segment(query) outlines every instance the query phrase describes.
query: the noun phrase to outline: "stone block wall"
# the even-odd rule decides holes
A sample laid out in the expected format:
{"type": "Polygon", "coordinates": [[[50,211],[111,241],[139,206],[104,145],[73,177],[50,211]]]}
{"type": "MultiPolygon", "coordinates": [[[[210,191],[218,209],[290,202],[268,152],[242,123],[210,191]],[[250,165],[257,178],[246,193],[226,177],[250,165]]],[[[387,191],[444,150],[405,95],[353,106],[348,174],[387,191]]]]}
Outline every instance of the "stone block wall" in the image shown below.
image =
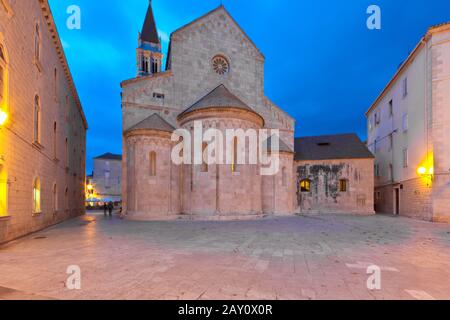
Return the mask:
{"type": "Polygon", "coordinates": [[[374,163],[373,159],[347,159],[345,160],[326,160],[296,161],[297,199],[298,212],[303,213],[341,213],[374,214],[374,186],[373,167],[374,163]],[[309,179],[311,186],[310,192],[301,192],[300,187],[300,182],[305,179],[309,179]],[[344,179],[348,181],[347,192],[339,192],[339,179],[344,179]]]}
{"type": "Polygon", "coordinates": [[[434,171],[435,175],[433,185],[432,203],[433,221],[450,222],[450,24],[437,29],[433,32],[432,41],[432,48],[431,52],[432,66],[432,136],[434,156],[434,171]]]}
{"type": "Polygon", "coordinates": [[[179,183],[178,179],[180,171],[179,167],[174,165],[171,160],[172,144],[169,134],[152,133],[148,134],[134,134],[126,138],[126,155],[127,161],[126,180],[124,180],[124,193],[126,196],[123,200],[123,209],[130,218],[142,219],[161,218],[180,213],[179,196],[179,183]],[[152,173],[150,155],[153,151],[155,153],[156,167],[154,174],[152,173]]]}
{"type": "Polygon", "coordinates": [[[421,177],[405,181],[404,181],[399,185],[395,187],[400,187],[400,215],[422,220],[431,221],[433,215],[431,198],[433,182],[427,177],[421,177]]]}
{"type": "Polygon", "coordinates": [[[1,189],[6,191],[2,199],[6,204],[6,209],[0,213],[0,243],[43,229],[48,226],[84,213],[85,152],[86,132],[87,125],[72,80],[65,61],[47,1],[41,0],[31,1],[9,1],[12,10],[8,11],[0,4],[0,41],[7,56],[8,82],[8,93],[7,102],[4,106],[9,116],[7,123],[0,130],[0,163],[1,189]],[[34,103],[36,94],[39,96],[41,111],[41,130],[39,143],[34,143],[34,103]],[[33,215],[33,182],[38,177],[41,185],[41,212],[33,215]],[[36,24],[39,25],[41,40],[40,62],[36,64],[34,58],[34,41],[36,24]]]}

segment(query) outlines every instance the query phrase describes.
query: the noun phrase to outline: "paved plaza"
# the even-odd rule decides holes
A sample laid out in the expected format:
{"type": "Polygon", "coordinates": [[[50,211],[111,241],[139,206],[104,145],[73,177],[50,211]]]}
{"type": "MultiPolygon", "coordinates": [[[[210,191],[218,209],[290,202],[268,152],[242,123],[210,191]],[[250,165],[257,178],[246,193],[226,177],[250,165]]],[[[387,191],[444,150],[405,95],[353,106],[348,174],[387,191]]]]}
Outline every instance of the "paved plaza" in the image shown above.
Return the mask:
{"type": "Polygon", "coordinates": [[[0,247],[0,299],[308,299],[450,299],[450,225],[430,223],[402,218],[380,215],[367,217],[330,215],[275,218],[269,217],[254,221],[205,222],[181,220],[165,222],[141,222],[121,220],[117,218],[104,218],[102,213],[93,213],[12,242],[0,247]],[[367,268],[370,264],[381,267],[381,290],[367,290],[367,268]],[[67,267],[75,265],[81,268],[81,290],[70,290],[66,287],[67,267]]]}

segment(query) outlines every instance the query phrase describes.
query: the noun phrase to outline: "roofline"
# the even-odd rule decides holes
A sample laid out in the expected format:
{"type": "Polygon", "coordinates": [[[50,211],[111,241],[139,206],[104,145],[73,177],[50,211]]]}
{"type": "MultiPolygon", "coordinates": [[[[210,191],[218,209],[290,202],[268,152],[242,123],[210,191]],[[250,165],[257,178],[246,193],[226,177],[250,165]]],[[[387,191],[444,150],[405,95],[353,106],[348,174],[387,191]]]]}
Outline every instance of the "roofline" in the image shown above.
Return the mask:
{"type": "Polygon", "coordinates": [[[131,127],[123,133],[127,134],[136,131],[149,130],[163,132],[167,132],[172,133],[177,129],[174,127],[157,113],[155,112],[150,116],[139,122],[132,127],[131,127]],[[163,122],[164,122],[172,128],[169,130],[165,130],[150,128],[135,128],[139,125],[144,122],[148,119],[152,117],[155,116],[159,117],[163,122]]]}
{"type": "Polygon", "coordinates": [[[80,99],[73,79],[61,41],[59,35],[56,25],[53,18],[52,12],[47,0],[39,0],[44,18],[47,22],[47,26],[49,31],[52,36],[54,45],[55,45],[58,56],[65,72],[66,77],[74,99],[78,109],[81,116],[86,130],[88,129],[88,125],[86,117],[82,107],[80,99]]]}
{"type": "Polygon", "coordinates": [[[318,161],[337,160],[373,160],[377,157],[373,156],[371,157],[348,157],[338,158],[340,157],[335,158],[317,159],[312,159],[314,158],[308,159],[295,159],[295,157],[294,156],[294,161],[318,161]]]}
{"type": "Polygon", "coordinates": [[[196,113],[207,112],[215,112],[228,111],[230,110],[248,112],[246,113],[252,114],[256,116],[262,120],[262,127],[264,127],[266,122],[265,121],[264,117],[262,116],[252,109],[247,109],[242,107],[230,106],[223,106],[219,107],[215,106],[210,106],[204,108],[192,110],[193,111],[187,111],[187,110],[183,112],[177,116],[177,121],[181,122],[188,116],[196,113]]]}
{"type": "Polygon", "coordinates": [[[386,86],[372,104],[365,114],[367,118],[369,114],[378,104],[385,96],[386,94],[401,74],[417,55],[424,44],[429,40],[433,33],[444,31],[450,28],[450,21],[445,23],[441,24],[430,27],[407,58],[398,69],[393,76],[386,86]]]}
{"type": "Polygon", "coordinates": [[[126,85],[138,82],[149,79],[152,79],[165,76],[172,76],[172,71],[170,70],[165,70],[167,71],[157,73],[155,74],[145,76],[130,78],[132,79],[125,80],[120,83],[121,88],[122,88],[126,85]]]}
{"type": "Polygon", "coordinates": [[[321,135],[311,136],[295,137],[294,140],[310,138],[330,137],[343,136],[348,136],[350,135],[358,137],[361,141],[362,143],[362,141],[358,135],[359,134],[353,133],[342,133],[340,134],[331,134],[321,135]]]}
{"type": "Polygon", "coordinates": [[[172,42],[172,36],[181,31],[196,23],[211,14],[222,9],[225,11],[225,12],[231,19],[250,42],[258,52],[261,56],[263,60],[265,60],[265,56],[263,54],[253,41],[242,28],[227,10],[223,4],[220,5],[220,6],[212,10],[183,26],[177,29],[171,33],[170,38],[170,42],[172,42]]]}
{"type": "MultiPolygon", "coordinates": [[[[103,155],[95,157],[92,159],[96,160],[100,159],[109,160],[118,161],[122,161],[122,159],[111,158],[103,157],[105,155],[103,155]]],[[[123,159],[123,155],[115,154],[114,154],[113,155],[122,157],[123,159]]]]}

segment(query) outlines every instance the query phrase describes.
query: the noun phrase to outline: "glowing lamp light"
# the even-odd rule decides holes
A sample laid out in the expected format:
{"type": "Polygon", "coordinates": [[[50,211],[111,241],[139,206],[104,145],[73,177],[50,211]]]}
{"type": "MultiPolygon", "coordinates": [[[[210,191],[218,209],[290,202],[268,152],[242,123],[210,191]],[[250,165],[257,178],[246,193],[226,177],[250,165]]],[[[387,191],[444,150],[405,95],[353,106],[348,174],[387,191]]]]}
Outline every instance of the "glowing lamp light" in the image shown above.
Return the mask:
{"type": "Polygon", "coordinates": [[[88,185],[87,188],[89,191],[93,190],[93,186],[92,185],[88,185]]]}
{"type": "Polygon", "coordinates": [[[0,110],[0,126],[3,126],[6,122],[8,118],[8,114],[2,110],[0,110]]]}
{"type": "Polygon", "coordinates": [[[434,168],[432,167],[429,168],[422,166],[417,169],[418,174],[422,176],[433,176],[434,174],[434,168]]]}
{"type": "Polygon", "coordinates": [[[425,175],[427,173],[427,169],[426,168],[422,166],[423,167],[419,167],[418,170],[418,174],[421,175],[425,175]]]}

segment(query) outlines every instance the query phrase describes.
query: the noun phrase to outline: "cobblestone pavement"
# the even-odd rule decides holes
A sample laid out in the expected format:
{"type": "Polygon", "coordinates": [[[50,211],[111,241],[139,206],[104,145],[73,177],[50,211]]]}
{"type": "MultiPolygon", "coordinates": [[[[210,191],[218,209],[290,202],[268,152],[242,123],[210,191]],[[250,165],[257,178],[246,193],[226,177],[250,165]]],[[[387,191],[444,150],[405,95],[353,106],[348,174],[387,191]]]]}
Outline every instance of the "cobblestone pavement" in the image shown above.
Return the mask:
{"type": "Polygon", "coordinates": [[[144,222],[124,221],[117,218],[104,218],[102,214],[93,214],[72,220],[0,247],[0,299],[307,299],[450,299],[450,226],[387,216],[362,217],[329,215],[325,216],[268,218],[255,221],[203,222],[197,221],[144,222]],[[381,290],[367,290],[367,267],[373,263],[381,268],[381,290]],[[66,289],[67,267],[75,264],[81,268],[81,290],[66,289]]]}

